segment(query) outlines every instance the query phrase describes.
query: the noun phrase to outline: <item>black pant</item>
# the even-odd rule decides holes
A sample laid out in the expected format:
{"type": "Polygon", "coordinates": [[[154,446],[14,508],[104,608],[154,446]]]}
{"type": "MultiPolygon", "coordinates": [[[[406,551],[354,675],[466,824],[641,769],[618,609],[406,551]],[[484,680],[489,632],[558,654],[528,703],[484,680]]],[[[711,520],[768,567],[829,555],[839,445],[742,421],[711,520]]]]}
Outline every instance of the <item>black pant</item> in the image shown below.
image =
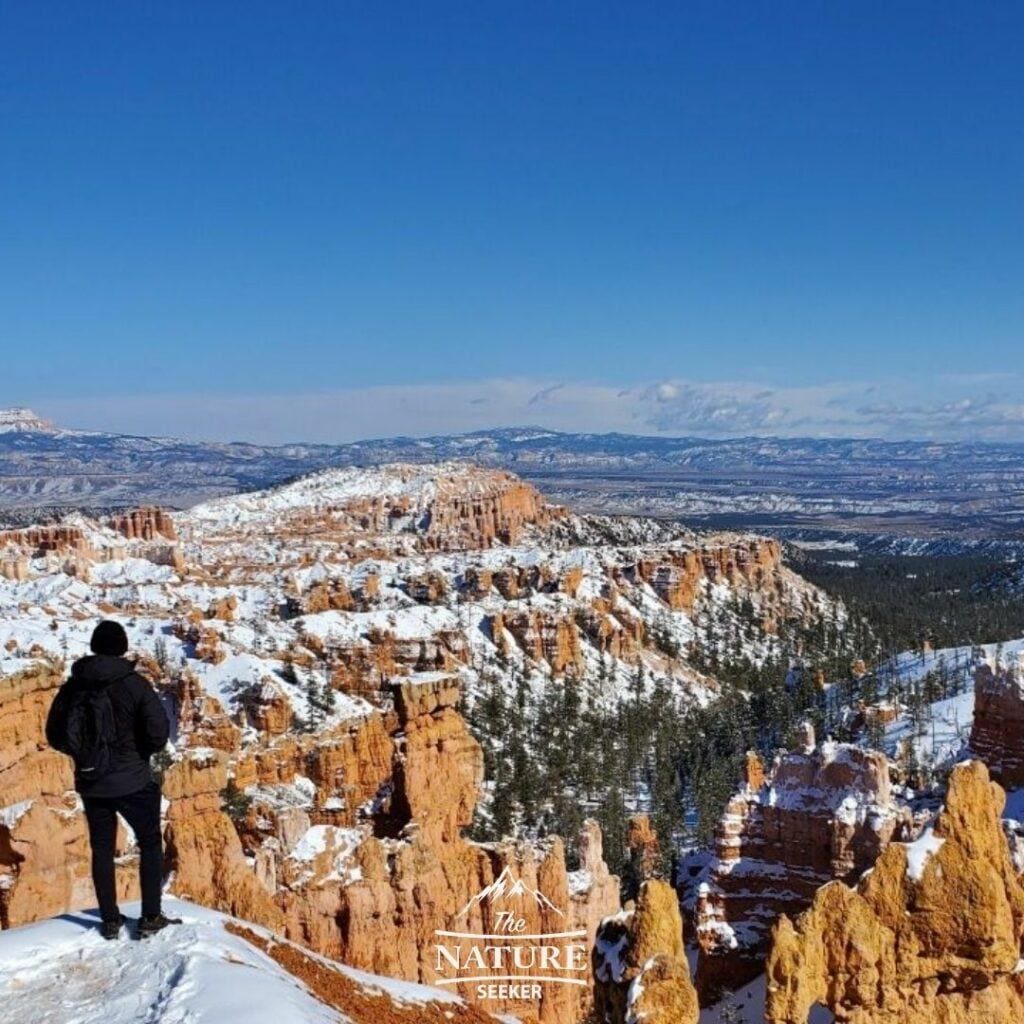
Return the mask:
{"type": "Polygon", "coordinates": [[[140,790],[120,797],[83,797],[92,853],[92,876],[101,915],[104,921],[118,920],[120,914],[117,902],[114,859],[118,812],[134,832],[140,856],[140,878],[143,917],[152,917],[161,913],[162,865],[162,842],[160,822],[161,794],[157,782],[151,782],[140,790]]]}

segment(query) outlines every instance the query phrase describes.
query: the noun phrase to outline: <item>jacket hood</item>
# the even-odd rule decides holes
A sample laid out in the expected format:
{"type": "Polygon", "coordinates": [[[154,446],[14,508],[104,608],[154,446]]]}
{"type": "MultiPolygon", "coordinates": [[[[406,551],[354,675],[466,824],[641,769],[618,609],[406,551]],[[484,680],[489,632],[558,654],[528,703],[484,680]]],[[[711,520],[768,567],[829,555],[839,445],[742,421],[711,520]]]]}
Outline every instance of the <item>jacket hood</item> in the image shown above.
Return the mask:
{"type": "Polygon", "coordinates": [[[134,671],[134,663],[123,657],[104,655],[89,655],[78,660],[72,665],[71,679],[90,688],[101,688],[129,675],[134,671]]]}

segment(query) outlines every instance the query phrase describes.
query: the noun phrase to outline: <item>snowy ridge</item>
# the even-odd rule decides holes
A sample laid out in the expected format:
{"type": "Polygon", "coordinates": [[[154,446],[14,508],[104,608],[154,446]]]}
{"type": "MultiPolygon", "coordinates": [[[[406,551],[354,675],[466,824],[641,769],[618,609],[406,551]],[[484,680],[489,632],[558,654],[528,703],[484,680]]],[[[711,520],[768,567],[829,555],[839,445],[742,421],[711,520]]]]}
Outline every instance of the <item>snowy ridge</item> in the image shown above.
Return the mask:
{"type": "MultiPolygon", "coordinates": [[[[230,1024],[338,1024],[342,1021],[370,1021],[366,1016],[351,1017],[344,1006],[327,1006],[300,980],[260,949],[225,927],[232,921],[223,915],[179,900],[166,900],[168,912],[183,918],[184,923],[143,942],[101,940],[92,913],[72,912],[50,920],[0,933],[0,1004],[5,1024],[230,1024]]],[[[421,1021],[417,1008],[439,1003],[446,1015],[455,1020],[466,1004],[450,992],[370,974],[308,954],[303,956],[342,975],[361,995],[383,998],[399,1020],[421,1021]]],[[[270,935],[252,926],[243,927],[266,939],[270,935]]],[[[130,915],[138,915],[137,904],[123,908],[130,915]]]]}
{"type": "Polygon", "coordinates": [[[41,433],[54,434],[58,432],[54,424],[38,416],[30,409],[23,407],[0,409],[0,433],[41,433]]]}

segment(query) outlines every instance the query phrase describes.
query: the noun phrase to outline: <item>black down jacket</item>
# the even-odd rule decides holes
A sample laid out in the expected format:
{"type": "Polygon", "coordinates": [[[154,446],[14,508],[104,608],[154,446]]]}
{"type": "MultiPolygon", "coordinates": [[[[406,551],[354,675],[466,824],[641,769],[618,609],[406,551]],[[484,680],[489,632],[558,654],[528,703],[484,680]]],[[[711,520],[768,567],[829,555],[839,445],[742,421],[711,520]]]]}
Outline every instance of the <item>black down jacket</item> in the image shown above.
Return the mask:
{"type": "Polygon", "coordinates": [[[77,690],[108,688],[114,717],[115,741],[112,747],[110,768],[102,777],[84,782],[76,776],[76,788],[83,797],[119,797],[138,791],[154,779],[149,761],[151,756],[165,747],[169,734],[168,719],[160,700],[150,683],[136,672],[133,662],[121,657],[94,655],[75,661],[70,677],[61,687],[51,707],[46,726],[47,741],[56,750],[67,753],[67,716],[72,697],[77,690]]]}

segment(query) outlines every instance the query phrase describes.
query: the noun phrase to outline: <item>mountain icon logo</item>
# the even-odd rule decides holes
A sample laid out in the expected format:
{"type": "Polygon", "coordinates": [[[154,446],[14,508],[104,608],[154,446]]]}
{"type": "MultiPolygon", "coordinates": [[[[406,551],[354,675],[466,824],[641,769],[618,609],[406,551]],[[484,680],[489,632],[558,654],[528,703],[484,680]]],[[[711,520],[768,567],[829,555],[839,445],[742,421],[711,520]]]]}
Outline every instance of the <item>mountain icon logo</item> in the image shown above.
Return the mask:
{"type": "Polygon", "coordinates": [[[564,916],[563,911],[538,889],[531,888],[524,881],[513,874],[510,867],[506,866],[495,880],[479,891],[462,907],[457,916],[465,915],[474,905],[485,903],[494,904],[517,899],[532,899],[540,908],[554,911],[560,916],[564,916]]]}

